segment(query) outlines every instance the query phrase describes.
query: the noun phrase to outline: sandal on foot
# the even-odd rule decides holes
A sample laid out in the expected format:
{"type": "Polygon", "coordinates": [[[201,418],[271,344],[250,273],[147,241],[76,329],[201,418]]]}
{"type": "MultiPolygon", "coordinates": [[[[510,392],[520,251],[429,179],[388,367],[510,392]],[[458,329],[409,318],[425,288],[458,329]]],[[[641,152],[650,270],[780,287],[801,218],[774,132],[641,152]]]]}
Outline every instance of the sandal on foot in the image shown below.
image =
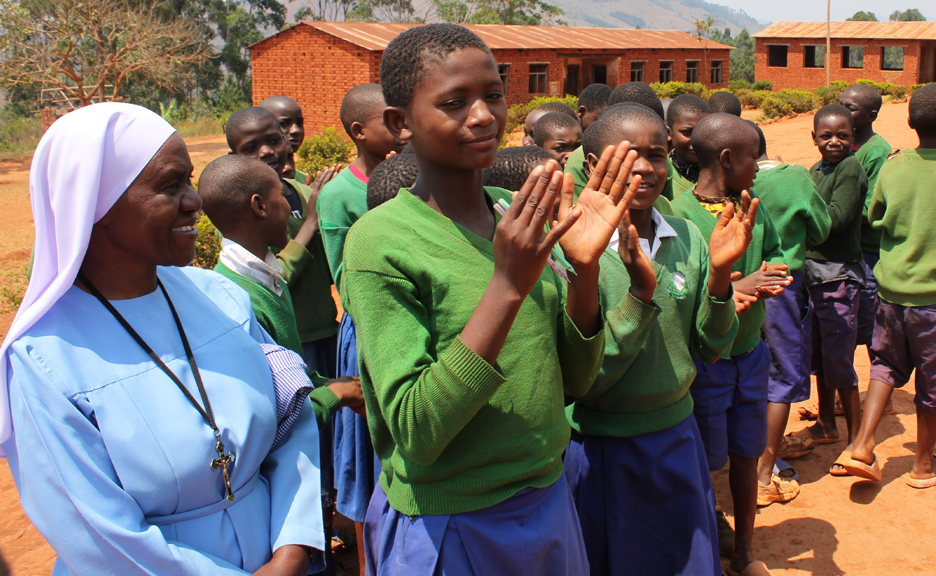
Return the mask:
{"type": "Polygon", "coordinates": [[[827,436],[817,436],[812,432],[811,427],[807,427],[791,433],[787,436],[791,436],[795,438],[809,438],[816,444],[823,445],[832,444],[841,442],[841,438],[831,438],[827,436]]]}
{"type": "Polygon", "coordinates": [[[815,448],[816,444],[815,440],[810,436],[806,437],[800,436],[799,437],[788,434],[782,438],[782,442],[777,457],[783,459],[794,459],[802,457],[809,453],[815,448]]]}
{"type": "Polygon", "coordinates": [[[740,572],[736,572],[729,567],[726,572],[730,576],[769,576],[770,574],[765,563],[761,561],[753,561],[740,572]]]}
{"type": "Polygon", "coordinates": [[[716,513],[717,535],[718,541],[719,553],[724,556],[731,557],[734,553],[735,533],[720,507],[716,507],[716,513]]]}
{"type": "MultiPolygon", "coordinates": [[[[798,407],[798,413],[801,419],[817,419],[819,414],[818,402],[811,402],[809,405],[798,407]]],[[[836,400],[835,409],[835,415],[840,416],[844,415],[844,411],[840,403],[836,400]]]]}
{"type": "Polygon", "coordinates": [[[850,475],[845,466],[851,459],[851,452],[846,450],[842,452],[830,468],[830,475],[835,476],[848,476],[850,475]]]}
{"type": "Polygon", "coordinates": [[[794,468],[778,457],[773,468],[773,474],[778,476],[784,480],[798,480],[798,474],[794,468]]]}
{"type": "MultiPolygon", "coordinates": [[[[905,477],[905,481],[908,486],[918,489],[924,489],[936,486],[936,474],[927,478],[913,478],[909,472],[905,477]]],[[[936,453],[932,457],[936,464],[936,453]]]]}
{"type": "Polygon", "coordinates": [[[773,503],[786,503],[796,498],[800,491],[800,485],[794,480],[785,480],[774,474],[769,485],[763,485],[758,481],[757,507],[766,507],[773,503]]]}
{"type": "Polygon", "coordinates": [[[876,482],[881,482],[882,478],[882,471],[876,456],[870,465],[852,458],[849,452],[847,459],[841,465],[849,475],[876,482]]]}

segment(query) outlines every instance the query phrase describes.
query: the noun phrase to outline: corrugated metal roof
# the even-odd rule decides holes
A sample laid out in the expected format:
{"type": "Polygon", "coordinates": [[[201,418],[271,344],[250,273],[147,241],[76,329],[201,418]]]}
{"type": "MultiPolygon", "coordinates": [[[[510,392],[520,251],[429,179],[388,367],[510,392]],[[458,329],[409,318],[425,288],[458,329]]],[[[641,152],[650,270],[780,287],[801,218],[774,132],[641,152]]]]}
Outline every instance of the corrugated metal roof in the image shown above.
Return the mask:
{"type": "MultiPolygon", "coordinates": [[[[679,31],[565,27],[489,25],[468,25],[467,27],[479,35],[491,49],[624,49],[647,48],[697,49],[701,47],[695,37],[688,33],[679,31]]],[[[304,22],[300,25],[307,25],[369,50],[382,51],[392,39],[405,30],[419,24],[360,23],[356,22],[304,22]]],[[[708,42],[708,49],[731,49],[733,47],[714,42],[708,42]]]]}
{"type": "MultiPolygon", "coordinates": [[[[832,22],[831,27],[831,37],[842,39],[893,39],[916,40],[936,40],[936,22],[832,22]]],[[[826,22],[778,22],[752,35],[756,38],[826,38],[826,22]]]]}

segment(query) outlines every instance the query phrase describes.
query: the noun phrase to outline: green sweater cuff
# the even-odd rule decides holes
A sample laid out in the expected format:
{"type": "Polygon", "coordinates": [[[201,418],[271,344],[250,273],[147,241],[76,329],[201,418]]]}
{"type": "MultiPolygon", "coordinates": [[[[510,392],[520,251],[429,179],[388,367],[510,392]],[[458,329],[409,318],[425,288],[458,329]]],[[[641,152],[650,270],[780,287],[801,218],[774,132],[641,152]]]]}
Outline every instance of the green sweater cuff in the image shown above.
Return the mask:
{"type": "Polygon", "coordinates": [[[316,381],[316,387],[310,394],[310,398],[320,430],[324,425],[328,423],[341,407],[341,403],[337,395],[328,388],[325,384],[319,385],[316,381]]]}
{"type": "Polygon", "coordinates": [[[482,358],[473,350],[463,343],[459,335],[446,350],[439,357],[440,364],[474,393],[483,398],[490,398],[494,393],[506,380],[501,373],[482,358]]]}
{"type": "Polygon", "coordinates": [[[662,310],[656,303],[652,301],[648,304],[638,299],[628,290],[617,307],[608,312],[607,321],[615,325],[626,323],[638,326],[644,326],[654,321],[662,310]]]}
{"type": "Polygon", "coordinates": [[[298,278],[304,269],[313,258],[311,253],[300,243],[294,240],[290,240],[286,247],[277,254],[277,257],[280,261],[284,269],[284,276],[288,284],[291,283],[298,278]]]}

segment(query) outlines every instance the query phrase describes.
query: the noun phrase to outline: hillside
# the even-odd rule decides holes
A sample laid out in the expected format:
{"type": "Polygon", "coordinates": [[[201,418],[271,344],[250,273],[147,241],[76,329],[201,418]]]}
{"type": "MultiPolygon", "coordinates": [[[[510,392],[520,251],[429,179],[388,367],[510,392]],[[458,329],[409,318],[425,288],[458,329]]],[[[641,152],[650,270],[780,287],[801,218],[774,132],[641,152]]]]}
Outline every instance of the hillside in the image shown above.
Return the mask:
{"type": "Polygon", "coordinates": [[[694,28],[692,18],[718,17],[717,28],[730,28],[734,37],[744,27],[752,34],[764,28],[765,24],[756,20],[742,11],[738,11],[702,0],[546,0],[563,8],[566,14],[564,19],[574,26],[595,26],[599,27],[660,29],[690,31],[694,28]]]}

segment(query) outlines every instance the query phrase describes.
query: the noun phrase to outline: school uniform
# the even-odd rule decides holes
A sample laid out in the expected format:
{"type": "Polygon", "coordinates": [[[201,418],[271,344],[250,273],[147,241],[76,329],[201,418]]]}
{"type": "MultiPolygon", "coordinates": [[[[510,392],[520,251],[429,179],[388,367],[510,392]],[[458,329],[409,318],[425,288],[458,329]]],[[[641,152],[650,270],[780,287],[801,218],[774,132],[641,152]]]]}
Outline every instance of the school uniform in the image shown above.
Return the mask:
{"type": "Polygon", "coordinates": [[[352,164],[343,170],[322,188],[317,201],[317,209],[321,234],[329,268],[337,288],[339,284],[342,265],[342,255],[346,236],[350,228],[367,210],[367,188],[368,178],[352,164]]]}
{"type": "Polygon", "coordinates": [[[870,370],[870,377],[896,388],[903,387],[915,368],[915,403],[918,410],[936,414],[936,293],[936,261],[930,249],[936,240],[933,223],[936,218],[936,206],[931,200],[933,179],[936,175],[936,149],[916,149],[899,152],[884,163],[872,196],[869,214],[873,228],[881,233],[880,259],[875,268],[880,304],[876,317],[872,348],[875,353],[870,370]]]}
{"type": "MultiPolygon", "coordinates": [[[[584,164],[586,160],[583,149],[580,145],[570,156],[567,160],[564,172],[573,174],[574,190],[574,201],[577,201],[580,194],[588,184],[589,178],[584,169],[584,164]]],[[[672,185],[671,180],[672,166],[668,163],[668,173],[667,180],[661,195],[654,204],[654,208],[664,215],[674,215],[669,200],[672,199],[672,185]]]]}
{"type": "Polygon", "coordinates": [[[781,251],[793,280],[781,295],[765,300],[766,312],[761,334],[771,353],[771,363],[769,374],[768,401],[778,403],[792,403],[808,400],[810,392],[811,339],[811,317],[808,290],[803,283],[806,243],[821,244],[828,236],[832,222],[826,204],[818,194],[807,169],[801,166],[792,166],[773,161],[758,162],[759,169],[753,190],[770,216],[781,240],[781,251]]]}
{"type": "Polygon", "coordinates": [[[675,149],[669,152],[668,161],[668,178],[672,183],[672,193],[674,199],[693,189],[697,183],[700,169],[697,163],[693,164],[683,162],[676,156],[675,149]]]}
{"type": "MultiPolygon", "coordinates": [[[[884,162],[893,151],[890,145],[879,134],[875,135],[854,152],[865,171],[868,179],[868,189],[862,214],[861,229],[861,245],[863,256],[865,275],[865,285],[861,292],[861,298],[859,306],[859,325],[858,344],[871,344],[875,316],[878,305],[877,284],[873,269],[879,258],[881,234],[872,228],[869,218],[869,206],[879,173],[884,162]]],[[[869,353],[874,353],[869,347],[869,353]]]]}
{"type": "Polygon", "coordinates": [[[565,409],[573,431],[564,462],[581,524],[592,575],[617,574],[694,574],[710,576],[720,574],[714,504],[707,459],[693,412],[693,397],[688,393],[696,372],[693,355],[709,361],[728,354],[739,325],[732,297],[720,302],[708,294],[709,261],[706,241],[695,225],[681,218],[663,216],[654,210],[654,243],[639,239],[659,279],[651,303],[645,303],[631,296],[629,275],[617,251],[617,234],[602,256],[598,290],[602,308],[607,310],[604,360],[593,388],[565,409]]]}
{"type": "Polygon", "coordinates": [[[852,154],[837,164],[830,164],[823,161],[815,164],[810,171],[818,193],[827,204],[832,223],[830,233],[826,241],[819,244],[807,243],[805,281],[812,301],[815,316],[812,334],[813,358],[812,366],[816,373],[824,375],[825,385],[832,388],[845,388],[858,385],[858,378],[853,365],[854,351],[857,344],[860,291],[865,282],[863,259],[861,248],[861,214],[867,192],[867,177],[858,159],[852,154]]]}
{"type": "MultiPolygon", "coordinates": [[[[345,247],[341,289],[343,306],[354,319],[357,331],[360,375],[366,401],[369,431],[383,470],[365,522],[365,537],[369,543],[368,569],[371,574],[432,574],[438,566],[454,573],[482,564],[491,573],[580,574],[588,573],[581,533],[562,471],[561,457],[571,434],[564,410],[564,397],[587,393],[597,375],[604,349],[604,332],[584,338],[565,312],[566,286],[548,266],[522,304],[494,367],[481,358],[458,338],[474,311],[494,271],[493,243],[450,221],[404,189],[398,196],[364,215],[349,231],[345,247]]],[[[489,202],[512,199],[509,191],[486,187],[489,202]]]]}
{"type": "MultiPolygon", "coordinates": [[[[690,389],[695,404],[694,412],[706,449],[711,471],[721,469],[727,461],[729,452],[748,458],[757,458],[763,453],[767,439],[767,423],[766,419],[770,354],[760,335],[766,312],[764,301],[760,300],[751,305],[749,310],[740,316],[738,330],[729,353],[712,363],[696,358],[697,375],[690,389]]],[[[746,276],[758,270],[764,260],[769,264],[784,264],[779,237],[767,211],[758,210],[749,246],[745,254],[731,269],[746,276]]],[[[717,223],[716,217],[691,190],[675,199],[672,205],[676,214],[689,220],[697,225],[707,242],[717,223]]]]}

